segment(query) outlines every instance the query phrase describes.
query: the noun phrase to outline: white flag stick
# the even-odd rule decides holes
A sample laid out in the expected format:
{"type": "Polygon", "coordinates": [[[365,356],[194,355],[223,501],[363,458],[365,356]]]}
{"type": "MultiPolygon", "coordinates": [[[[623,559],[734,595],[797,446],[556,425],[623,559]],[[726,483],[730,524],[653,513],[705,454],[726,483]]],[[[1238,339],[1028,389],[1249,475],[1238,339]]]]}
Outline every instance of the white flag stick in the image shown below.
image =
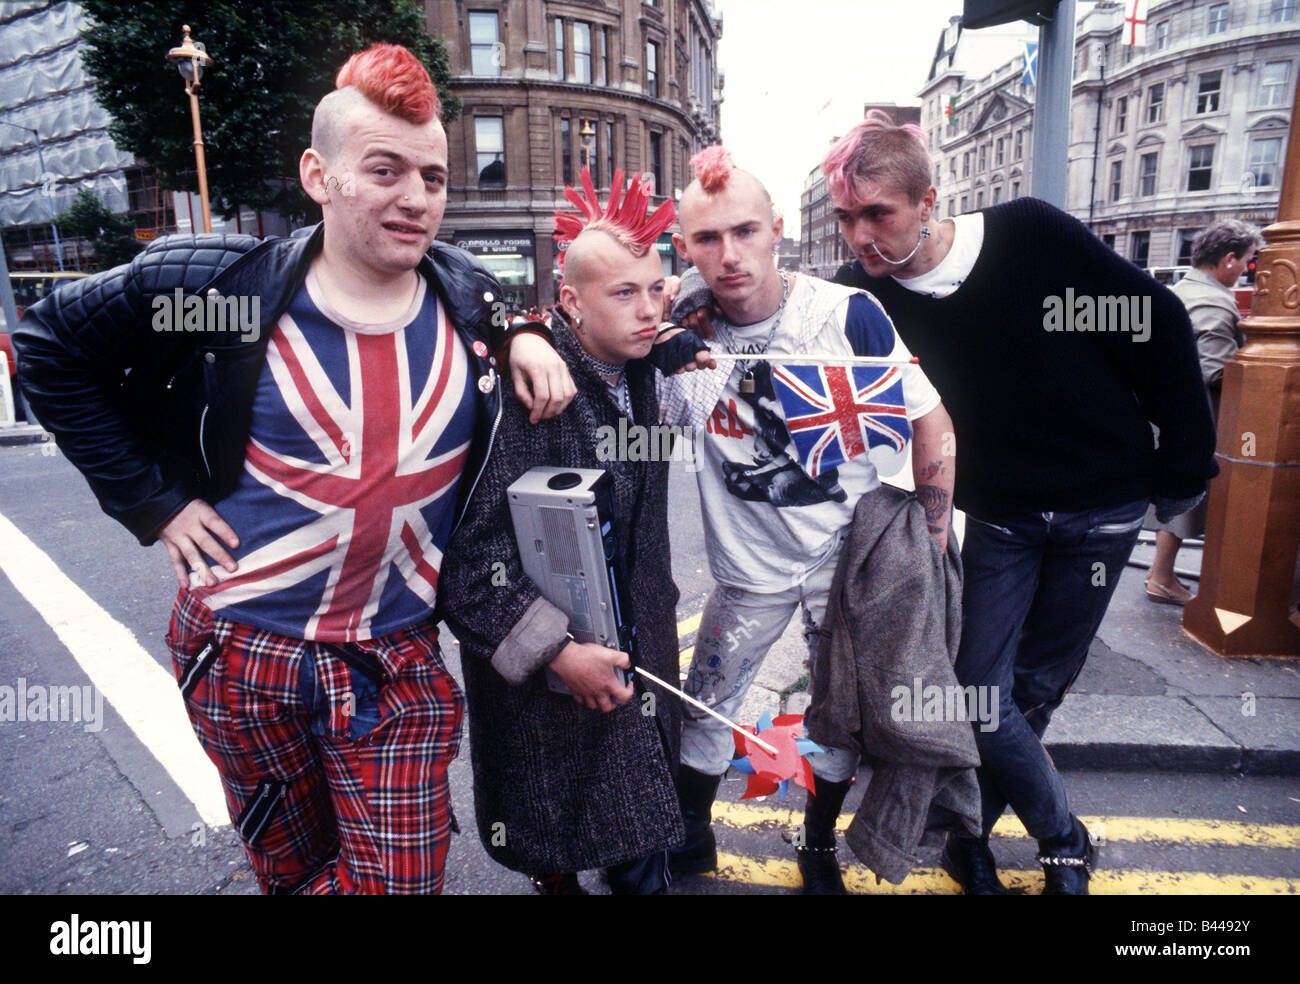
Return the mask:
{"type": "Polygon", "coordinates": [[[779,755],[778,750],[770,744],[756,736],[756,734],[742,727],[671,685],[638,666],[635,670],[646,678],[670,691],[734,730],[754,742],[774,757],[779,755]]]}
{"type": "Polygon", "coordinates": [[[916,356],[909,359],[891,359],[880,357],[850,356],[811,353],[793,354],[776,353],[738,354],[711,352],[710,357],[717,360],[765,361],[790,364],[820,364],[825,363],[875,365],[919,365],[919,360],[916,356]]]}

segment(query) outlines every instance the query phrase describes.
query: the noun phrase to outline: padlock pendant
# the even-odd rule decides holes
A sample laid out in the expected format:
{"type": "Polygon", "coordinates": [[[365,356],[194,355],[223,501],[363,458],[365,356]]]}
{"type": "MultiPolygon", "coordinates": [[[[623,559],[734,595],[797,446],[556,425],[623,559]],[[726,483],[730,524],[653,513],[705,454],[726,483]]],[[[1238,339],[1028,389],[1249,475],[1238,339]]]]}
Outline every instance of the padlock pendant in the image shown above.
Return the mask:
{"type": "Polygon", "coordinates": [[[755,383],[752,371],[746,373],[739,383],[739,391],[743,394],[753,394],[755,391],[755,383]]]}

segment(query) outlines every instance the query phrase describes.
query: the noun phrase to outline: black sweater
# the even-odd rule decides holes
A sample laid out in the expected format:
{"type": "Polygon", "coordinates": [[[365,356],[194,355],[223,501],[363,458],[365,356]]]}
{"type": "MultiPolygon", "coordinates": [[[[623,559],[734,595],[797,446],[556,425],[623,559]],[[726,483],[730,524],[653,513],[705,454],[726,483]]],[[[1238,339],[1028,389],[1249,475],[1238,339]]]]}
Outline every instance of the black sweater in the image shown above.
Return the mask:
{"type": "Polygon", "coordinates": [[[908,290],[890,278],[868,277],[857,262],[841,267],[834,280],[868,290],[880,300],[954,419],[957,441],[956,506],[986,518],[1024,511],[1074,511],[1112,506],[1155,495],[1173,498],[1195,497],[1218,470],[1214,462],[1215,435],[1188,317],[1178,297],[1099,241],[1077,220],[1041,200],[1022,198],[984,211],[984,242],[972,271],[953,294],[939,300],[908,290]],[[1130,322],[1128,331],[1048,330],[1045,314],[1061,313],[1052,327],[1076,325],[1075,310],[1063,309],[1069,297],[1127,296],[1140,317],[1143,297],[1150,297],[1147,339],[1130,322]],[[1160,427],[1160,447],[1156,449],[1150,422],[1160,427]]]}

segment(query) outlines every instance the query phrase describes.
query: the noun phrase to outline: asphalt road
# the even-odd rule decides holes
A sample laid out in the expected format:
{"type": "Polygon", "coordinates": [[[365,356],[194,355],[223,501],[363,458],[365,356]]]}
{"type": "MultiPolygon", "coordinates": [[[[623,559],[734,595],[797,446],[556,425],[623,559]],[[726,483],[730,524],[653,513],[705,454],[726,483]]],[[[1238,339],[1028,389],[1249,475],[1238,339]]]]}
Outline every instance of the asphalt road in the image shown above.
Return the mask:
{"type": "MultiPolygon", "coordinates": [[[[257,887],[230,826],[204,824],[194,798],[159,763],[194,737],[173,731],[161,745],[141,739],[112,701],[104,701],[101,715],[61,721],[0,720],[0,893],[123,893],[256,894],[257,887]]],[[[1293,894],[1300,885],[1300,789],[1292,779],[1222,775],[1071,772],[1066,779],[1077,812],[1096,819],[1105,840],[1095,891],[1125,893],[1198,891],[1213,894],[1293,894]]],[[[162,640],[176,587],[162,548],[141,549],[130,535],[100,512],[79,474],[50,447],[0,447],[0,517],[10,522],[107,615],[125,627],[156,666],[170,673],[162,640]]],[[[741,800],[743,777],[725,781],[715,824],[723,863],[717,876],[686,879],[672,889],[681,894],[778,894],[798,891],[790,850],[781,831],[801,818],[789,806],[803,801],[798,791],[786,802],[741,800]]],[[[41,571],[0,550],[0,686],[85,687],[91,679],[66,642],[60,612],[72,602],[39,610],[27,597],[41,571]]],[[[452,804],[465,832],[453,839],[445,886],[448,894],[527,894],[528,881],[488,860],[474,832],[467,743],[451,771],[452,804]]],[[[674,570],[681,594],[679,617],[688,626],[712,587],[704,557],[693,478],[677,469],[672,489],[674,570]]],[[[1042,885],[1033,862],[1034,846],[1008,817],[992,844],[1010,883],[1033,893],[1042,885]]],[[[950,893],[956,888],[944,874],[922,867],[902,887],[903,892],[950,893]]],[[[890,891],[862,869],[849,864],[846,877],[854,891],[890,891]]],[[[145,717],[175,716],[179,696],[162,689],[145,717]]],[[[801,660],[793,633],[782,644],[781,660],[801,660]]],[[[582,875],[590,891],[605,891],[597,872],[582,875]]],[[[448,660],[458,674],[456,647],[448,642],[448,660]]],[[[116,655],[118,644],[105,635],[102,645],[116,655]]],[[[93,651],[98,639],[80,643],[93,651]]]]}

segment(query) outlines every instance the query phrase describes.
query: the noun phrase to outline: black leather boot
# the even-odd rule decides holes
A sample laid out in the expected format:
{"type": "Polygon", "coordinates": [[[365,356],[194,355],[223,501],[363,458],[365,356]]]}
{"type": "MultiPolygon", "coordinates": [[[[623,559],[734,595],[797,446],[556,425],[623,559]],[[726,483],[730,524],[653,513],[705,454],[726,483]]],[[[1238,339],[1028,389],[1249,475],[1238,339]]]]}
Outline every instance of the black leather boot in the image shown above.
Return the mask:
{"type": "Polygon", "coordinates": [[[1096,859],[1097,851],[1090,834],[1078,818],[1071,816],[1073,827],[1069,834],[1059,838],[1038,841],[1040,852],[1036,860],[1044,867],[1045,882],[1044,895],[1088,895],[1090,878],[1096,859]]]}
{"type": "Polygon", "coordinates": [[[538,894],[548,896],[577,895],[590,895],[580,884],[575,873],[562,873],[541,879],[535,878],[531,879],[534,889],[538,894]]]}
{"type": "Polygon", "coordinates": [[[669,871],[674,878],[714,871],[717,866],[716,840],[711,827],[711,809],[722,777],[705,774],[680,764],[676,783],[686,836],[682,845],[669,851],[669,871]]]}
{"type": "Polygon", "coordinates": [[[816,793],[808,792],[802,843],[796,847],[798,867],[803,880],[803,893],[813,895],[847,895],[838,865],[835,826],[843,803],[853,779],[837,782],[816,779],[815,783],[816,793]]]}
{"type": "Polygon", "coordinates": [[[941,860],[942,867],[962,888],[965,895],[1007,895],[1011,893],[1001,882],[997,875],[996,862],[986,840],[961,837],[949,832],[941,860]]]}

